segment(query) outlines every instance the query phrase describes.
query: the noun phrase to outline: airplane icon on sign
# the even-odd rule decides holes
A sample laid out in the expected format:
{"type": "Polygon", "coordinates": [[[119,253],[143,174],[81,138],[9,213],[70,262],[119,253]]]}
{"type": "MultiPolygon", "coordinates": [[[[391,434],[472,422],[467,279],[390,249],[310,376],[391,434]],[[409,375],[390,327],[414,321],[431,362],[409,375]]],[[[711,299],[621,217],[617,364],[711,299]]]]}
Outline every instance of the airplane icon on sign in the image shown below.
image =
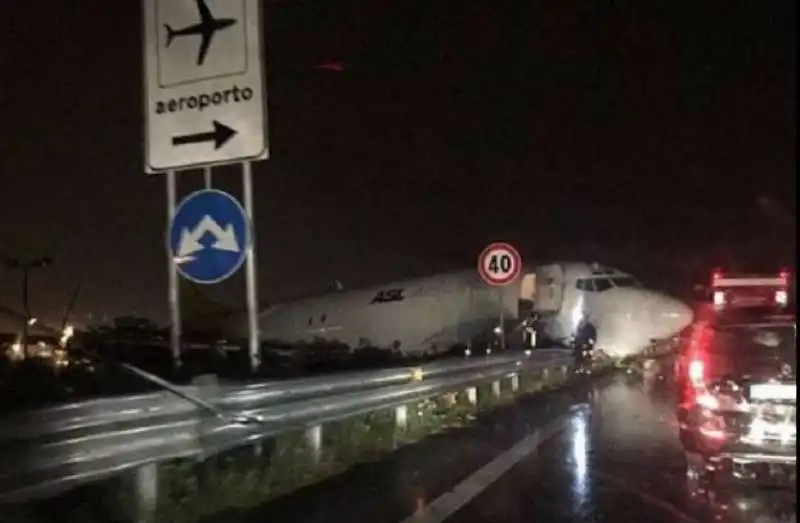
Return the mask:
{"type": "Polygon", "coordinates": [[[168,24],[164,24],[167,34],[167,38],[166,47],[169,47],[175,37],[194,35],[200,35],[202,39],[199,51],[197,63],[198,66],[203,65],[213,37],[217,31],[225,29],[235,24],[238,20],[227,18],[215,18],[211,12],[205,0],[196,0],[197,6],[200,16],[201,21],[199,23],[175,30],[168,24]]]}

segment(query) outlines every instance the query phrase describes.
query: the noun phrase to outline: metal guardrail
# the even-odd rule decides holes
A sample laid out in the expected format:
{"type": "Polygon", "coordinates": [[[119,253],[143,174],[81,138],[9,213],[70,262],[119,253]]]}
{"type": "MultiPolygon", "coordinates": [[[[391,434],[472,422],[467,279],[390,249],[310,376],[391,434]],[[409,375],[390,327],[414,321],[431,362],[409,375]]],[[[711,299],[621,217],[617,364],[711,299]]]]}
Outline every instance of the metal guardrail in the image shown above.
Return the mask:
{"type": "Polygon", "coordinates": [[[547,349],[436,363],[415,367],[389,369],[239,386],[183,387],[184,391],[199,397],[227,413],[257,416],[259,424],[243,424],[210,415],[193,404],[166,392],[87,401],[13,415],[0,419],[0,502],[17,502],[56,494],[77,485],[114,475],[146,464],[178,458],[206,456],[294,429],[312,427],[381,409],[387,409],[491,380],[495,381],[533,370],[557,368],[565,371],[573,365],[570,351],[547,349]]]}

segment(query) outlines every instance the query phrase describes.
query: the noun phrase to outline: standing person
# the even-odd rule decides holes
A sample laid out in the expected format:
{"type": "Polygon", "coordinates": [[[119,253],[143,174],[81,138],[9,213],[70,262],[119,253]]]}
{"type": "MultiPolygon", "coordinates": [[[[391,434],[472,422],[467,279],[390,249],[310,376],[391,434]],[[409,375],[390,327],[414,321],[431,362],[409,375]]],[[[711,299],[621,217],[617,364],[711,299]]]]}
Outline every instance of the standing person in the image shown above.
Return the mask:
{"type": "Polygon", "coordinates": [[[540,317],[537,312],[533,312],[525,323],[525,329],[527,340],[527,346],[532,349],[537,348],[538,344],[538,337],[540,325],[539,324],[540,317]]]}
{"type": "Polygon", "coordinates": [[[596,340],[596,329],[590,320],[588,314],[584,313],[577,327],[575,337],[573,343],[573,355],[575,359],[575,367],[581,372],[591,363],[593,346],[596,340]]]}

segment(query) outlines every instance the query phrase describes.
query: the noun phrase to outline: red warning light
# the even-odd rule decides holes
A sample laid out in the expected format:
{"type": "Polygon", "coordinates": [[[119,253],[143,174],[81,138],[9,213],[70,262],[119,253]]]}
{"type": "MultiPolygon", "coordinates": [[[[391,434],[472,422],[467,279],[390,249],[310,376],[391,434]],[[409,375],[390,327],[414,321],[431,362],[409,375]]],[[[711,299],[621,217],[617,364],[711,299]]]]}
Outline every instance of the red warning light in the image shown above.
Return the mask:
{"type": "Polygon", "coordinates": [[[337,72],[342,72],[344,69],[344,64],[341,62],[331,61],[329,62],[325,62],[318,65],[317,64],[317,68],[323,70],[337,72]]]}
{"type": "Polygon", "coordinates": [[[703,360],[699,358],[695,358],[690,362],[689,369],[689,375],[690,379],[693,384],[698,385],[702,383],[705,377],[705,364],[703,360]]]}

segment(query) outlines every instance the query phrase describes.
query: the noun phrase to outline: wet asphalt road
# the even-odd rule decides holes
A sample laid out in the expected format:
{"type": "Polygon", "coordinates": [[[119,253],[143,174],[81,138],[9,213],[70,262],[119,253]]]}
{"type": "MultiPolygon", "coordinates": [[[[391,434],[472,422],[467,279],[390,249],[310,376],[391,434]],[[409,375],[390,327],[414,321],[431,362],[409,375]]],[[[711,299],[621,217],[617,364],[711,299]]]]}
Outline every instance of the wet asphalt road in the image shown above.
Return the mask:
{"type": "Polygon", "coordinates": [[[593,388],[585,405],[565,422],[564,430],[537,449],[535,453],[522,460],[446,522],[453,523],[480,521],[488,523],[541,521],[554,522],[696,522],[749,521],[763,523],[778,521],[796,521],[795,510],[796,496],[792,490],[760,490],[747,495],[741,494],[727,508],[690,489],[685,476],[685,461],[677,437],[671,376],[657,364],[643,376],[617,377],[593,388]]]}
{"type": "Polygon", "coordinates": [[[684,457],[677,440],[669,360],[638,375],[617,374],[565,390],[524,398],[513,405],[479,417],[475,426],[432,437],[410,447],[402,448],[376,463],[367,464],[249,512],[224,515],[224,521],[410,523],[637,522],[759,522],[795,521],[796,494],[788,490],[755,492],[726,507],[711,503],[702,495],[691,496],[686,479],[684,457]]]}

